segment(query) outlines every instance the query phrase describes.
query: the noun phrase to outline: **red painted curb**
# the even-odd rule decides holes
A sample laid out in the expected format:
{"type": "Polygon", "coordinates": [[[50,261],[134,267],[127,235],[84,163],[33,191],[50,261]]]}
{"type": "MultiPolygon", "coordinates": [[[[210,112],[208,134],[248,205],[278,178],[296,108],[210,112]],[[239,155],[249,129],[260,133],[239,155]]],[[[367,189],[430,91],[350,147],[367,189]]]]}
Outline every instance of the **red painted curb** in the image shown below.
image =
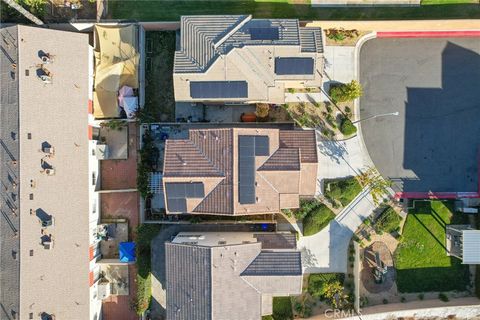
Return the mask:
{"type": "Polygon", "coordinates": [[[377,32],[377,38],[431,38],[454,37],[480,37],[480,30],[476,31],[471,30],[469,31],[403,31],[381,32],[377,32]]]}
{"type": "Polygon", "coordinates": [[[394,198],[397,199],[405,198],[412,199],[448,199],[469,198],[479,198],[480,194],[476,192],[396,192],[394,198]]]}

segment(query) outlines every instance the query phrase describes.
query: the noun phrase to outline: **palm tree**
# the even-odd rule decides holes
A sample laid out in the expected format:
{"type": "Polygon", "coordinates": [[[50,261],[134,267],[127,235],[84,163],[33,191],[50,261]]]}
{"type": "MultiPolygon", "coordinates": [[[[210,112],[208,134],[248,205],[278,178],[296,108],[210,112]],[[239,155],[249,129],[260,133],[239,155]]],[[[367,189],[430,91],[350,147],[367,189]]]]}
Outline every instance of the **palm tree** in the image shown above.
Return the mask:
{"type": "Polygon", "coordinates": [[[376,168],[372,167],[368,167],[365,171],[360,174],[357,178],[360,184],[363,188],[367,187],[370,189],[370,193],[376,206],[378,205],[384,197],[384,196],[388,194],[388,188],[391,187],[392,183],[389,179],[384,179],[377,170],[376,168]]]}

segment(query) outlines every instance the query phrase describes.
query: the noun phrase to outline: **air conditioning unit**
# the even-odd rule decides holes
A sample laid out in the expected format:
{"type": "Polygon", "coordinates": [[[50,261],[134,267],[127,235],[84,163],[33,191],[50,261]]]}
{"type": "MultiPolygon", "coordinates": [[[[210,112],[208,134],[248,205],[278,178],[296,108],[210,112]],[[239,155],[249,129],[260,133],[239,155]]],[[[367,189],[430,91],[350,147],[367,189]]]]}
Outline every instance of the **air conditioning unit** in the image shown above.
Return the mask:
{"type": "Polygon", "coordinates": [[[47,154],[52,155],[54,154],[54,147],[45,147],[43,150],[43,152],[47,154]]]}
{"type": "Polygon", "coordinates": [[[98,284],[97,287],[98,299],[101,300],[108,298],[111,294],[111,283],[106,279],[101,279],[98,284]]]}
{"type": "Polygon", "coordinates": [[[44,249],[49,250],[53,249],[53,240],[51,241],[47,241],[43,242],[44,249]]]}
{"type": "Polygon", "coordinates": [[[40,78],[43,82],[47,84],[51,84],[52,82],[52,77],[47,75],[41,75],[40,78]]]}
{"type": "Polygon", "coordinates": [[[55,170],[53,169],[45,169],[45,173],[50,176],[53,176],[55,174],[55,170]]]}
{"type": "Polygon", "coordinates": [[[51,63],[52,61],[53,63],[53,59],[47,54],[48,55],[44,55],[41,57],[42,63],[47,64],[51,63]]]}

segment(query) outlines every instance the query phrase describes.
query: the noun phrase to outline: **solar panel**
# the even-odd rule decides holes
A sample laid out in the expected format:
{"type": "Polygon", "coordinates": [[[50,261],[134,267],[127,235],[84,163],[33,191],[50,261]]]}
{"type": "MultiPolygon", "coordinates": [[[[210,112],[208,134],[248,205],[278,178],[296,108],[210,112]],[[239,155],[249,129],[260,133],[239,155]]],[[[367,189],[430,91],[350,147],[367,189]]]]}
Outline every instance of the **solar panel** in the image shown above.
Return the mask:
{"type": "Polygon", "coordinates": [[[190,81],[190,94],[192,98],[248,98],[248,85],[246,81],[190,81]]]}
{"type": "Polygon", "coordinates": [[[258,156],[268,156],[269,154],[269,140],[268,136],[255,136],[255,155],[258,156]]]}
{"type": "Polygon", "coordinates": [[[255,189],[255,156],[269,156],[269,141],[268,136],[239,136],[238,139],[238,168],[239,176],[238,180],[239,196],[239,204],[253,204],[256,202],[255,189]]]}
{"type": "Polygon", "coordinates": [[[284,57],[286,58],[276,57],[275,60],[275,73],[278,75],[314,75],[314,58],[302,58],[284,57]]]}
{"type": "Polygon", "coordinates": [[[174,212],[186,212],[186,198],[204,198],[204,187],[203,183],[199,182],[195,182],[193,183],[165,183],[165,191],[167,199],[167,204],[169,211],[174,212]]]}
{"type": "Polygon", "coordinates": [[[249,28],[251,39],[252,40],[279,40],[279,31],[278,27],[258,27],[254,28],[249,28]]]}
{"type": "Polygon", "coordinates": [[[167,204],[169,211],[174,212],[179,212],[183,213],[187,211],[186,200],[187,199],[173,199],[167,198],[167,204]]]}

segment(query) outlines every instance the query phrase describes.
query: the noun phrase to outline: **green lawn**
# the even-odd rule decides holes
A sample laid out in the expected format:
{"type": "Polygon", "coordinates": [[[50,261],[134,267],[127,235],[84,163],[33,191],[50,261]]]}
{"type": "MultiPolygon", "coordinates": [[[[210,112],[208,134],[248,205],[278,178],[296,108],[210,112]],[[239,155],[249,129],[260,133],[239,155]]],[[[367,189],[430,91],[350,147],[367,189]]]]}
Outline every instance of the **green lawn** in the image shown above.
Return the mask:
{"type": "Polygon", "coordinates": [[[342,285],[346,276],[342,273],[316,273],[314,274],[310,274],[308,278],[308,285],[307,290],[310,295],[314,297],[322,298],[324,290],[325,285],[330,282],[339,281],[342,285]]]}
{"type": "Polygon", "coordinates": [[[307,214],[303,220],[303,236],[309,236],[317,233],[327,226],[330,222],[332,220],[335,218],[335,214],[325,205],[322,203],[318,203],[320,204],[309,212],[307,214]]]}
{"type": "Polygon", "coordinates": [[[233,1],[181,1],[153,0],[141,1],[109,0],[108,5],[108,18],[117,19],[133,19],[145,21],[176,21],[183,15],[230,14],[251,14],[256,18],[297,18],[301,20],[378,20],[401,19],[444,19],[467,18],[480,18],[480,6],[465,0],[461,1],[447,0],[446,3],[439,0],[430,0],[424,1],[427,6],[415,7],[359,7],[327,8],[312,8],[308,1],[291,3],[284,0],[266,1],[243,0],[233,1]],[[468,4],[459,4],[467,2],[468,4]]]}
{"type": "Polygon", "coordinates": [[[274,320],[292,320],[293,318],[293,314],[291,301],[290,297],[274,297],[273,300],[273,312],[272,316],[274,320]]]}
{"type": "Polygon", "coordinates": [[[334,180],[325,180],[324,186],[325,190],[325,197],[331,200],[335,200],[341,203],[342,206],[346,206],[359,194],[362,189],[361,185],[359,183],[355,177],[347,177],[349,178],[334,180]]]}
{"type": "Polygon", "coordinates": [[[468,282],[468,266],[462,265],[460,259],[446,256],[445,245],[446,236],[444,227],[448,224],[459,224],[466,223],[464,214],[452,213],[453,202],[425,201],[416,203],[415,208],[410,210],[405,223],[399,246],[395,253],[395,261],[397,272],[397,284],[400,292],[418,292],[464,290],[468,282]]]}
{"type": "Polygon", "coordinates": [[[142,314],[149,306],[151,299],[151,253],[150,242],[158,233],[161,229],[161,225],[151,224],[144,224],[137,227],[137,247],[136,251],[137,277],[137,300],[135,303],[135,309],[138,314],[142,314]]]}
{"type": "Polygon", "coordinates": [[[424,5],[438,5],[457,4],[478,4],[480,3],[479,0],[421,0],[421,4],[424,5]]]}

